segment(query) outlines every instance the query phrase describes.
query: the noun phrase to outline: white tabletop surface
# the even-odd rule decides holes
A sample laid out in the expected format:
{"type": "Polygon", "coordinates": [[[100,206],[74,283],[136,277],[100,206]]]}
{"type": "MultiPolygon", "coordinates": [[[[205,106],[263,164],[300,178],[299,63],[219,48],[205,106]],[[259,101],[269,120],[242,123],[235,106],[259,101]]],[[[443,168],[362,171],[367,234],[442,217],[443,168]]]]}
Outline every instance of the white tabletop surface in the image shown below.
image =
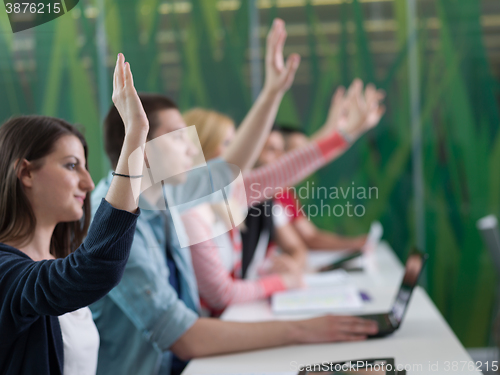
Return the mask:
{"type": "MultiPolygon", "coordinates": [[[[430,374],[481,373],[477,371],[471,371],[473,365],[472,360],[424,290],[417,286],[411,299],[408,310],[400,328],[393,334],[384,338],[373,339],[362,342],[299,345],[205,358],[192,360],[183,373],[184,375],[205,374],[228,374],[286,372],[296,372],[299,365],[372,358],[394,357],[397,366],[406,366],[407,374],[430,374]]],[[[351,273],[351,281],[362,291],[368,294],[372,300],[355,313],[365,313],[389,311],[403,275],[403,267],[390,248],[382,243],[374,253],[365,258],[365,271],[351,273]]],[[[298,319],[312,316],[286,315],[276,316],[272,313],[268,299],[250,303],[234,305],[227,308],[221,319],[231,321],[260,321],[276,319],[298,319]]],[[[312,255],[311,263],[326,262],[330,256],[322,252],[312,255]]]]}

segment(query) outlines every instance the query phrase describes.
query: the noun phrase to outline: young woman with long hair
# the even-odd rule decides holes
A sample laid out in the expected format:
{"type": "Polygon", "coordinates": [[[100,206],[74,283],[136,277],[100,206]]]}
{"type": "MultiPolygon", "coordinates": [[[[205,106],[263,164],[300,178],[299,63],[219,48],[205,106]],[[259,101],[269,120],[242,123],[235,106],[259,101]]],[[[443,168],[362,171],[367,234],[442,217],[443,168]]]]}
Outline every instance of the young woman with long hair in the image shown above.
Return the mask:
{"type": "Polygon", "coordinates": [[[74,127],[61,119],[38,116],[23,116],[10,119],[0,127],[0,175],[4,176],[0,189],[0,318],[0,374],[95,374],[99,341],[98,334],[87,306],[103,297],[120,281],[129,253],[139,212],[133,192],[139,187],[143,161],[142,146],[146,139],[149,125],[134,87],[129,64],[120,53],[115,67],[113,100],[124,120],[126,135],[115,177],[90,226],[90,192],[94,187],[86,165],[88,151],[84,136],[74,127]]]}

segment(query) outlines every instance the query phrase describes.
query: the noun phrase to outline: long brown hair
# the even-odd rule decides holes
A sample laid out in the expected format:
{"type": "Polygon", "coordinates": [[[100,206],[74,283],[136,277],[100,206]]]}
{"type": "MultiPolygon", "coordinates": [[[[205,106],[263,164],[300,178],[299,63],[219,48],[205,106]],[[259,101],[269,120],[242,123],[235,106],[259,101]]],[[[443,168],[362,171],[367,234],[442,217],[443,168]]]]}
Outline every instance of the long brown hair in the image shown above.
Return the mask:
{"type": "MultiPolygon", "coordinates": [[[[70,135],[75,136],[82,142],[86,159],[88,155],[88,148],[84,136],[73,126],[61,119],[39,116],[22,116],[10,119],[0,127],[0,175],[4,179],[0,185],[0,242],[7,242],[24,243],[32,238],[36,225],[36,220],[33,210],[25,193],[18,174],[24,159],[33,163],[35,168],[41,167],[43,163],[42,159],[53,151],[55,143],[63,136],[70,135]]],[[[84,214],[79,221],[58,223],[52,235],[50,253],[57,258],[65,257],[77,248],[82,242],[87,233],[90,221],[90,193],[87,193],[83,208],[84,214]]]]}

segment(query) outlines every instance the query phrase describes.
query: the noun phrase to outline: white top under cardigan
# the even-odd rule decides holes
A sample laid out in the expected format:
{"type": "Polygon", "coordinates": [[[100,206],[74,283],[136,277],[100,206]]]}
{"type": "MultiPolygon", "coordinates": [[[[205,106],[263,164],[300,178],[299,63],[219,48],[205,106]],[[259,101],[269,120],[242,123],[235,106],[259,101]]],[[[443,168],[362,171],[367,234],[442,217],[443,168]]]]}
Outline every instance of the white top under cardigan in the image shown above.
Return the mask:
{"type": "Polygon", "coordinates": [[[63,375],[96,375],[99,346],[99,333],[94,323],[90,309],[87,306],[78,310],[59,316],[59,321],[62,334],[64,349],[64,366],[63,375]]]}

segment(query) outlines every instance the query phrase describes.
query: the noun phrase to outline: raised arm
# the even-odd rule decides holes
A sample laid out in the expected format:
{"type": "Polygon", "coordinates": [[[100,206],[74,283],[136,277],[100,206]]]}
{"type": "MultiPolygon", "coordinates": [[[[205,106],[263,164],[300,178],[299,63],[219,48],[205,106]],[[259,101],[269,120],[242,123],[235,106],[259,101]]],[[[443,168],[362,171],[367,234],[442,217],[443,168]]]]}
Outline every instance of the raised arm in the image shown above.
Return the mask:
{"type": "Polygon", "coordinates": [[[300,57],[297,53],[290,55],[285,64],[283,56],[283,47],[287,36],[284,21],[280,19],[275,19],[267,38],[265,64],[265,83],[261,92],[250,110],[238,129],[235,137],[223,156],[226,161],[237,166],[243,171],[252,167],[261,151],[276,117],[283,96],[293,82],[295,74],[300,62],[300,57]]]}
{"type": "Polygon", "coordinates": [[[347,91],[341,86],[335,92],[332,98],[326,122],[318,131],[311,136],[311,140],[318,140],[326,137],[333,132],[339,131],[349,138],[351,144],[364,133],[377,125],[385,111],[385,107],[381,103],[385,97],[385,92],[382,90],[377,90],[373,84],[369,83],[363,91],[363,82],[359,79],[355,79],[349,87],[347,91]]]}
{"type": "Polygon", "coordinates": [[[300,216],[291,223],[294,227],[309,250],[313,250],[317,249],[324,250],[328,249],[332,250],[361,249],[366,241],[366,235],[363,235],[355,237],[351,237],[341,236],[331,232],[316,227],[315,224],[310,221],[304,216],[300,216]]]}
{"type": "MultiPolygon", "coordinates": [[[[136,177],[142,175],[143,171],[144,150],[144,146],[149,129],[149,123],[141,102],[134,86],[133,78],[129,63],[125,61],[124,55],[120,53],[117,60],[114,74],[113,85],[113,94],[112,99],[122,119],[125,126],[125,138],[115,172],[123,175],[127,175],[136,177]]],[[[114,207],[134,213],[137,209],[137,203],[141,182],[141,178],[130,178],[119,176],[115,176],[112,181],[105,199],[114,207]]]]}
{"type": "MultiPolygon", "coordinates": [[[[134,214],[137,210],[136,200],[133,193],[134,184],[140,184],[140,178],[134,179],[115,176],[105,200],[101,202],[83,244],[74,252],[65,258],[46,260],[35,262],[25,255],[6,269],[4,280],[9,280],[12,285],[23,285],[9,296],[13,305],[18,309],[17,313],[24,318],[40,315],[60,315],[88,305],[103,297],[120,281],[130,251],[138,215],[134,214]]],[[[124,56],[119,54],[115,70],[113,99],[124,121],[126,134],[116,173],[138,175],[142,174],[143,156],[141,147],[144,143],[149,126],[141,104],[134,87],[129,64],[124,62],[124,56]]],[[[21,319],[20,324],[26,323],[21,319]]]]}
{"type": "Polygon", "coordinates": [[[286,154],[274,163],[257,168],[244,174],[245,187],[248,204],[253,205],[273,197],[277,189],[293,186],[317,170],[338,157],[349,148],[352,143],[365,132],[378,124],[385,110],[384,106],[380,104],[385,94],[381,91],[377,91],[374,86],[369,84],[363,92],[363,83],[359,80],[354,80],[346,95],[343,88],[338,89],[332,99],[328,117],[322,128],[312,137],[312,141],[307,145],[299,149],[294,150],[286,154]]]}
{"type": "MultiPolygon", "coordinates": [[[[320,140],[311,142],[304,147],[292,151],[286,154],[273,163],[265,165],[243,174],[246,193],[247,202],[249,206],[254,205],[274,197],[275,193],[278,189],[295,185],[320,168],[343,153],[349,146],[348,142],[338,133],[334,133],[320,140]]],[[[236,190],[235,194],[241,193],[236,190]]]]}

